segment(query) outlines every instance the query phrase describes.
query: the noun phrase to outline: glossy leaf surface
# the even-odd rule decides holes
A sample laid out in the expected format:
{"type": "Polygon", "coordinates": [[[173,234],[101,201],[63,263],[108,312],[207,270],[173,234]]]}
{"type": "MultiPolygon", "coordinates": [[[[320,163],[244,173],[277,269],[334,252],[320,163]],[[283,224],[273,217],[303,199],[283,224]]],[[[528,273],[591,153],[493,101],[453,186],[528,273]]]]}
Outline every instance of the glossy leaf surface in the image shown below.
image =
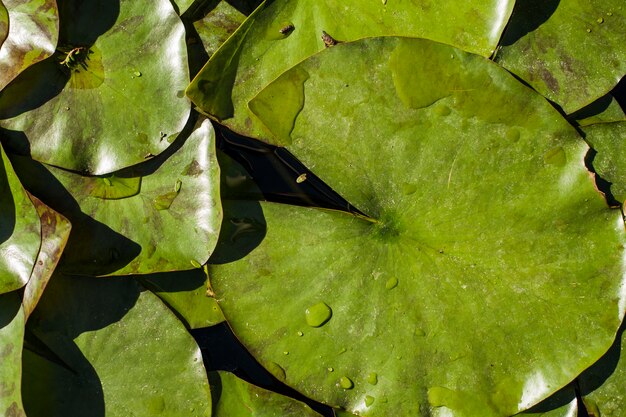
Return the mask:
{"type": "Polygon", "coordinates": [[[149,289],[163,300],[186,323],[188,328],[193,329],[212,326],[223,322],[224,318],[216,299],[212,295],[212,290],[209,290],[207,277],[203,270],[198,269],[193,270],[143,276],[139,278],[143,286],[149,289]]]}
{"type": "Polygon", "coordinates": [[[29,280],[25,287],[22,302],[26,319],[31,314],[42,295],[60,259],[70,234],[71,226],[68,220],[63,216],[44,204],[38,199],[31,195],[30,197],[40,218],[41,232],[41,244],[37,259],[29,280]]]}
{"type": "Polygon", "coordinates": [[[573,384],[570,384],[553,395],[530,409],[520,414],[520,416],[529,417],[579,417],[579,403],[574,386],[573,384]]]}
{"type": "Polygon", "coordinates": [[[604,179],[611,183],[611,192],[616,199],[620,202],[625,202],[626,196],[626,122],[616,122],[612,123],[601,123],[585,127],[584,131],[586,135],[586,139],[597,153],[593,161],[593,165],[596,172],[604,179]]]}
{"type": "Polygon", "coordinates": [[[187,94],[197,106],[235,131],[244,135],[269,140],[268,133],[248,111],[247,102],[270,82],[283,72],[307,57],[323,49],[325,44],[321,37],[323,30],[340,42],[371,36],[394,35],[422,37],[451,44],[473,52],[489,56],[495,47],[510,15],[514,2],[510,0],[468,1],[463,2],[441,1],[426,5],[406,0],[383,2],[379,1],[365,2],[357,0],[344,1],[337,3],[333,1],[305,2],[290,0],[279,0],[262,4],[220,49],[197,76],[187,90],[187,94]]]}
{"type": "Polygon", "coordinates": [[[10,417],[25,417],[20,389],[22,373],[21,361],[25,319],[24,311],[21,304],[19,294],[13,292],[0,295],[0,365],[0,411],[0,415],[10,417]]]}
{"type": "Polygon", "coordinates": [[[225,315],[235,333],[265,367],[281,366],[287,384],[319,401],[364,415],[508,416],[530,407],[565,385],[608,350],[624,312],[623,284],[624,226],[620,211],[609,209],[584,165],[587,145],[551,105],[492,62],[445,45],[419,39],[376,38],[334,46],[294,67],[263,90],[249,105],[262,121],[306,166],[371,219],[345,213],[265,203],[237,202],[225,206],[224,226],[209,275],[225,315]],[[307,326],[306,310],[322,302],[331,309],[331,318],[319,328],[307,326]]]}
{"type": "Polygon", "coordinates": [[[90,195],[94,181],[106,186],[103,178],[86,177],[50,166],[36,165],[26,158],[15,158],[22,177],[30,179],[27,185],[29,190],[69,218],[74,227],[61,268],[67,273],[101,275],[142,274],[190,269],[205,263],[216,243],[221,221],[221,207],[219,199],[219,168],[216,161],[214,132],[210,121],[202,119],[188,138],[180,138],[168,152],[141,165],[116,173],[117,178],[136,178],[141,176],[141,186],[139,194],[119,199],[106,199],[90,195]]]}
{"type": "Polygon", "coordinates": [[[222,0],[210,11],[202,18],[192,23],[208,56],[212,56],[215,52],[242,23],[246,18],[246,16],[225,0],[222,0]]]}
{"type": "Polygon", "coordinates": [[[34,159],[60,167],[98,175],[108,173],[142,162],[147,154],[158,155],[171,144],[164,138],[174,136],[182,130],[189,116],[190,106],[183,92],[189,81],[184,27],[168,0],[145,3],[131,0],[92,0],[86,1],[70,0],[63,3],[62,18],[64,23],[61,50],[55,57],[31,68],[0,95],[0,112],[1,126],[11,130],[8,142],[13,149],[23,150],[26,146],[34,159]]]}
{"type": "Polygon", "coordinates": [[[30,318],[31,331],[63,361],[64,365],[52,362],[31,352],[25,357],[24,402],[28,416],[126,416],[209,417],[211,404],[208,383],[199,348],[180,322],[158,298],[148,291],[143,290],[134,280],[125,278],[105,280],[85,277],[73,278],[54,275],[38,307],[30,318]]]}
{"type": "Polygon", "coordinates": [[[59,35],[59,13],[57,7],[56,0],[4,0],[0,6],[0,91],[23,71],[30,66],[45,59],[54,53],[59,35]]]}
{"type": "Polygon", "coordinates": [[[539,92],[557,104],[568,114],[580,109],[609,92],[626,73],[626,45],[623,35],[626,31],[626,4],[621,0],[569,0],[555,1],[531,0],[517,3],[516,7],[502,39],[501,46],[496,55],[495,60],[528,83],[539,92]]]}
{"type": "Polygon", "coordinates": [[[238,378],[229,372],[210,372],[211,391],[213,400],[213,417],[245,417],[249,416],[262,417],[320,417],[320,415],[312,410],[306,404],[288,397],[258,387],[238,378]]]}
{"type": "Polygon", "coordinates": [[[0,277],[0,294],[21,288],[27,283],[33,269],[41,241],[40,221],[35,208],[21,184],[2,146],[0,146],[0,277]]]}

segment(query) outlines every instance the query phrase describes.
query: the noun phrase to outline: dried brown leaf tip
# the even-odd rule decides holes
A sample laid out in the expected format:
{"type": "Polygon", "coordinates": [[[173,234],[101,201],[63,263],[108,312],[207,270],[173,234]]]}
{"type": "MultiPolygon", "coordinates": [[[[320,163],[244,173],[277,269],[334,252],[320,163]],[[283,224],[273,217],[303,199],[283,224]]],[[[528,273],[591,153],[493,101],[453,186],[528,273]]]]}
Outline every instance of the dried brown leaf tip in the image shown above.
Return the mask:
{"type": "Polygon", "coordinates": [[[336,40],[326,32],[322,30],[322,34],[321,38],[323,41],[326,48],[330,47],[342,42],[336,40]]]}

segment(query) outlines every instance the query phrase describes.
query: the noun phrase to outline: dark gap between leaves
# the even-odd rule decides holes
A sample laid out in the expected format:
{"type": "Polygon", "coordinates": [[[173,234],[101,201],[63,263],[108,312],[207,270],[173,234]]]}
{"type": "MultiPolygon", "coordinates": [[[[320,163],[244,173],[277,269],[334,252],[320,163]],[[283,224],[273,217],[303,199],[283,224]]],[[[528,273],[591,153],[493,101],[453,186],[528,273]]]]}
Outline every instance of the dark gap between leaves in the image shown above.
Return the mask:
{"type": "Polygon", "coordinates": [[[324,417],[335,417],[333,409],[326,405],[316,402],[281,382],[262,367],[234,335],[226,322],[215,326],[190,331],[200,348],[203,356],[203,360],[207,371],[227,371],[248,382],[265,389],[293,398],[306,404],[324,417]]]}

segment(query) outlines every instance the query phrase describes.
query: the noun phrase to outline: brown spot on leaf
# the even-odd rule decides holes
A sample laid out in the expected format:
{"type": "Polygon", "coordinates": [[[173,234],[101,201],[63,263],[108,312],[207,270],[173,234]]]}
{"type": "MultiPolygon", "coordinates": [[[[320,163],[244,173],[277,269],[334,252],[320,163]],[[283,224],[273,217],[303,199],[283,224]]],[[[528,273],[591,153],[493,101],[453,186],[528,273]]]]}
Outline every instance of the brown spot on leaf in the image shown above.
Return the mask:
{"type": "Polygon", "coordinates": [[[24,411],[20,408],[16,402],[13,402],[10,407],[6,410],[5,417],[26,417],[24,411]]]}

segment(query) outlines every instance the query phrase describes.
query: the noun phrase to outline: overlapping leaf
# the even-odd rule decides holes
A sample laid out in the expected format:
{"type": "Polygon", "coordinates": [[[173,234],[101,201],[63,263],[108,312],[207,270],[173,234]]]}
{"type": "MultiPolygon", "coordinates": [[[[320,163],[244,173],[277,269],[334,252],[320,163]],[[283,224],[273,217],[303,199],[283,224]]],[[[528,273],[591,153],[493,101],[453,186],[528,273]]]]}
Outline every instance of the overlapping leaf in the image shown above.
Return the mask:
{"type": "Polygon", "coordinates": [[[202,18],[192,23],[208,56],[212,56],[215,52],[243,22],[246,16],[226,1],[222,0],[209,12],[202,18]]]}
{"type": "Polygon", "coordinates": [[[44,204],[38,199],[31,195],[30,197],[40,218],[41,236],[41,244],[35,265],[32,271],[29,281],[25,287],[22,302],[26,319],[31,314],[42,295],[60,259],[69,237],[71,226],[68,220],[63,216],[44,204]]]}
{"type": "Polygon", "coordinates": [[[606,123],[620,121],[626,121],[626,115],[619,103],[613,95],[614,94],[607,94],[588,106],[574,113],[570,116],[571,120],[574,120],[576,124],[582,127],[600,123],[606,123]]]}
{"type": "Polygon", "coordinates": [[[151,274],[139,278],[142,285],[149,289],[162,299],[178,316],[182,317],[188,328],[193,329],[212,326],[223,322],[224,318],[220,308],[209,287],[207,276],[203,270],[195,269],[190,271],[184,271],[161,274],[151,274]]]}
{"type": "Polygon", "coordinates": [[[347,41],[369,36],[398,35],[423,37],[451,44],[467,50],[488,56],[493,52],[511,12],[514,2],[510,0],[470,1],[446,1],[424,4],[409,1],[369,2],[351,0],[338,3],[332,1],[304,2],[289,0],[279,0],[263,3],[219,50],[192,82],[186,93],[197,106],[225,124],[232,130],[245,135],[270,140],[267,132],[254,116],[247,111],[247,102],[277,76],[300,61],[324,48],[325,44],[321,36],[324,31],[337,41],[347,41]]]}
{"type": "Polygon", "coordinates": [[[624,146],[626,142],[626,122],[614,122],[612,123],[601,123],[588,126],[584,128],[586,139],[597,153],[593,161],[593,165],[596,172],[604,179],[611,183],[611,191],[614,197],[620,202],[626,201],[626,147],[624,146]]]}
{"type": "Polygon", "coordinates": [[[173,154],[168,153],[138,166],[104,177],[86,177],[50,166],[35,166],[27,158],[15,158],[21,177],[27,179],[30,190],[70,219],[74,228],[62,266],[64,271],[79,274],[105,275],[110,274],[141,274],[190,269],[205,263],[215,245],[221,221],[221,207],[219,199],[219,168],[216,161],[213,129],[209,120],[200,120],[189,138],[181,138],[171,150],[173,154]],[[122,190],[108,193],[103,191],[117,188],[122,190]]]}
{"type": "Polygon", "coordinates": [[[0,91],[4,88],[23,71],[32,65],[45,59],[53,54],[56,48],[59,34],[59,15],[56,0],[3,0],[0,4],[0,91]]]}
{"type": "Polygon", "coordinates": [[[3,366],[0,366],[0,414],[9,417],[25,417],[23,409],[20,386],[21,382],[22,370],[21,364],[25,317],[20,298],[16,292],[0,294],[0,362],[3,366]]]}
{"type": "Polygon", "coordinates": [[[30,330],[60,358],[60,364],[26,350],[24,368],[24,403],[28,416],[132,416],[161,416],[210,417],[211,405],[208,382],[199,349],[184,327],[159,299],[148,291],[143,291],[134,280],[118,279],[70,278],[55,274],[38,307],[31,317],[30,330]]]}
{"type": "Polygon", "coordinates": [[[1,145],[0,148],[0,219],[2,219],[0,223],[0,294],[23,287],[29,281],[41,243],[41,235],[40,222],[36,210],[16,175],[10,162],[1,145]]]}
{"type": "Polygon", "coordinates": [[[320,417],[320,415],[312,410],[305,404],[290,398],[258,387],[248,383],[227,372],[211,372],[210,377],[213,402],[213,417],[245,417],[249,416],[262,417],[272,417],[276,416],[289,417],[320,417]]]}
{"type": "Polygon", "coordinates": [[[420,39],[376,38],[335,46],[301,63],[272,82],[249,106],[280,142],[291,142],[289,149],[327,183],[369,217],[268,203],[238,202],[225,206],[224,226],[210,276],[224,314],[238,337],[266,367],[283,370],[286,382],[315,399],[360,415],[508,416],[524,410],[554,393],[595,361],[610,347],[624,312],[623,280],[624,226],[619,210],[609,210],[583,163],[588,148],[567,121],[542,98],[488,60],[444,45],[420,39]]]}
{"type": "Polygon", "coordinates": [[[10,130],[8,142],[13,149],[29,152],[34,159],[60,167],[95,174],[105,174],[143,161],[147,155],[158,155],[170,145],[168,140],[180,132],[188,119],[190,107],[183,91],[189,81],[184,27],[168,0],[147,3],[129,0],[93,0],[85,1],[71,0],[63,2],[62,17],[63,24],[60,51],[56,56],[24,72],[0,97],[0,120],[0,125],[10,130]]]}
{"type": "Polygon", "coordinates": [[[517,3],[509,24],[505,32],[495,60],[528,83],[539,92],[557,104],[568,114],[585,106],[609,92],[626,73],[626,46],[623,35],[626,31],[626,4],[621,0],[531,0],[517,3]]]}
{"type": "Polygon", "coordinates": [[[8,11],[2,1],[0,1],[0,49],[8,35],[9,25],[9,18],[8,11]]]}

